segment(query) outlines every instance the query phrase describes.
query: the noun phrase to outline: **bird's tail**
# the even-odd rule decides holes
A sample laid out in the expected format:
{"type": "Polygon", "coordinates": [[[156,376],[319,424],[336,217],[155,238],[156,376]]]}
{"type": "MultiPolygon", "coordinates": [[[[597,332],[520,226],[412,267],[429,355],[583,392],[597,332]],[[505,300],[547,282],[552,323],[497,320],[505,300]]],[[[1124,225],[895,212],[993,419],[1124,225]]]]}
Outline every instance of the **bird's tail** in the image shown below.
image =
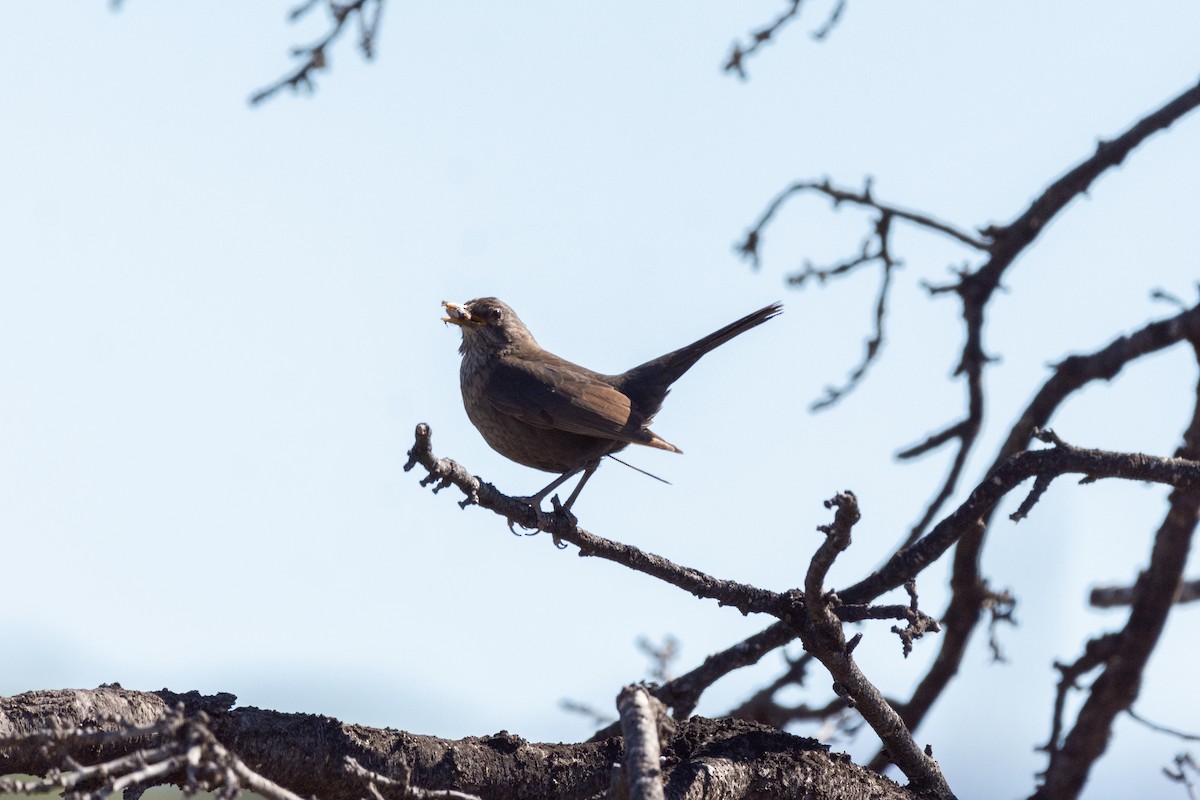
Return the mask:
{"type": "Polygon", "coordinates": [[[705,354],[743,333],[782,313],[782,304],[777,302],[762,308],[684,347],[634,368],[620,376],[620,389],[635,402],[636,406],[649,418],[659,409],[670,385],[689,369],[705,354]]]}

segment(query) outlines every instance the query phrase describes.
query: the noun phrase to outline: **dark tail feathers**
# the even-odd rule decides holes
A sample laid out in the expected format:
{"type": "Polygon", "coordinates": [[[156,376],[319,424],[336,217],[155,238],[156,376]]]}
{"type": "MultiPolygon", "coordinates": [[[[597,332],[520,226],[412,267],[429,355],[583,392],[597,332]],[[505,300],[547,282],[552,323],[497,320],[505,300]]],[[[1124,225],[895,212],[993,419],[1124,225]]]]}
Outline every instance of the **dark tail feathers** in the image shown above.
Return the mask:
{"type": "Polygon", "coordinates": [[[777,302],[760,309],[684,347],[634,368],[619,376],[619,387],[633,402],[646,417],[650,417],[659,410],[670,386],[689,369],[705,354],[743,333],[782,313],[782,303],[777,302]]]}

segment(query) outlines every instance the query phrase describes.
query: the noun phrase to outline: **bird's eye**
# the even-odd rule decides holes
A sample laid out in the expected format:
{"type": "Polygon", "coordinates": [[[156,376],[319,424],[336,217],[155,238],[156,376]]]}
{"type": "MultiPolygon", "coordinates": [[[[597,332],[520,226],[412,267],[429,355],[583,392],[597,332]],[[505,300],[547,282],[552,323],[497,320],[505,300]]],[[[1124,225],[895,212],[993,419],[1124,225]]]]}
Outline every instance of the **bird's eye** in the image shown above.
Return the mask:
{"type": "Polygon", "coordinates": [[[491,314],[493,321],[499,322],[502,318],[503,314],[502,310],[499,308],[492,308],[491,314]]]}

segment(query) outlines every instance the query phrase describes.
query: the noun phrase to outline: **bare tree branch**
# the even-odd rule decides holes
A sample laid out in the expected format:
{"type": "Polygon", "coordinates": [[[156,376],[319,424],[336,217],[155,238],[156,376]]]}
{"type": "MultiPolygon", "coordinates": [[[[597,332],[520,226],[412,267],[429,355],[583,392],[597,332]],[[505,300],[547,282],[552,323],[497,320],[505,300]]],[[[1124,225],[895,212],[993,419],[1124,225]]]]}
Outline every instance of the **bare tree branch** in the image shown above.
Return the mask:
{"type": "MultiPolygon", "coordinates": [[[[1140,574],[1134,589],[1134,598],[1126,625],[1113,638],[1113,652],[1102,663],[1103,669],[1090,687],[1073,727],[1059,743],[1051,739],[1047,748],[1050,758],[1042,784],[1034,798],[1071,798],[1079,794],[1094,763],[1107,748],[1115,718],[1130,709],[1138,695],[1145,666],[1161,635],[1178,593],[1191,544],[1200,516],[1200,487],[1176,488],[1170,495],[1168,512],[1156,534],[1148,567],[1140,574]]],[[[1177,454],[1179,458],[1200,459],[1200,387],[1198,383],[1194,414],[1177,454]]],[[[1200,362],[1200,338],[1194,342],[1200,362]]]]}
{"type": "Polygon", "coordinates": [[[1164,768],[1163,773],[1171,780],[1181,784],[1186,788],[1189,800],[1200,800],[1200,793],[1197,789],[1197,778],[1200,778],[1200,765],[1187,753],[1176,754],[1174,759],[1175,769],[1164,768]],[[1195,779],[1192,774],[1196,775],[1195,779]]]}
{"type": "MultiPolygon", "coordinates": [[[[1008,226],[988,226],[980,231],[980,239],[968,234],[953,236],[951,227],[922,223],[926,227],[983,251],[987,259],[976,270],[963,269],[953,284],[929,289],[934,295],[953,294],[960,299],[966,335],[955,374],[962,376],[967,389],[967,416],[900,454],[907,457],[923,454],[957,439],[959,446],[944,482],[898,551],[904,553],[919,541],[954,494],[963,475],[967,459],[978,438],[984,416],[983,371],[990,359],[982,346],[986,307],[1000,284],[1001,278],[1053,218],[1063,211],[1074,198],[1086,192],[1101,174],[1119,165],[1138,146],[1155,133],[1162,131],[1200,105],[1200,82],[1147,115],[1115,139],[1102,143],[1090,157],[1055,180],[1008,226]]],[[[938,656],[903,710],[906,722],[914,728],[957,672],[969,639],[990,592],[979,573],[978,563],[991,513],[963,535],[954,557],[951,602],[942,618],[950,634],[943,638],[938,656]]],[[[822,189],[819,182],[798,182],[771,201],[739,249],[757,267],[762,233],[787,199],[800,192],[821,191],[838,203],[843,196],[822,189]]],[[[1034,425],[1023,422],[1013,427],[1008,441],[995,460],[998,465],[1023,447],[1028,436],[1034,425]]],[[[856,202],[865,206],[873,203],[869,187],[856,202]]],[[[871,763],[877,767],[883,763],[879,756],[871,763]]],[[[1060,395],[1052,404],[1055,408],[1062,399],[1060,395]]]]}
{"type": "Polygon", "coordinates": [[[834,679],[835,693],[846,698],[852,707],[859,711],[879,736],[894,762],[917,787],[938,798],[955,797],[931,753],[920,748],[896,711],[859,669],[851,655],[862,634],[847,643],[840,621],[833,609],[841,602],[833,592],[826,594],[823,587],[826,574],[839,554],[850,546],[852,528],[860,518],[857,501],[852,493],[843,491],[825,504],[837,509],[833,524],[821,527],[826,539],[811,560],[806,576],[804,598],[812,628],[804,639],[806,650],[819,659],[834,679]]]}
{"type": "MultiPolygon", "coordinates": [[[[370,785],[384,798],[400,798],[397,784],[406,780],[410,797],[554,797],[563,800],[589,800],[609,787],[612,764],[620,761],[621,739],[585,744],[536,744],[504,732],[491,736],[447,740],[390,729],[371,729],[316,715],[288,714],[241,707],[210,715],[206,726],[222,747],[269,780],[300,796],[331,800],[379,800],[370,785]],[[413,787],[434,787],[413,795],[413,787]]],[[[680,723],[663,747],[665,775],[680,796],[728,798],[769,796],[781,800],[830,800],[847,797],[841,787],[855,786],[860,795],[894,800],[917,800],[917,794],[832,754],[817,742],[744,721],[695,718],[680,723]],[[711,785],[714,765],[720,765],[720,792],[711,785]]],[[[0,699],[0,774],[45,774],[63,765],[66,738],[82,727],[79,740],[99,762],[122,758],[145,748],[161,746],[144,728],[157,725],[170,711],[160,696],[111,686],[93,690],[44,691],[0,699]]],[[[239,787],[251,789],[251,784],[238,774],[239,787]]]]}
{"type": "Polygon", "coordinates": [[[878,201],[874,198],[870,179],[861,192],[836,187],[827,179],[819,181],[797,181],[789,186],[772,199],[736,249],[755,269],[761,266],[759,249],[763,232],[786,203],[795,196],[813,192],[828,197],[836,210],[844,203],[876,210],[882,215],[901,220],[949,238],[972,249],[987,252],[993,246],[989,238],[982,238],[925,213],[912,211],[878,201]]]}
{"type": "Polygon", "coordinates": [[[625,757],[623,762],[624,782],[631,800],[664,800],[662,773],[659,764],[661,756],[660,737],[669,739],[669,733],[663,737],[662,730],[674,730],[664,706],[642,686],[632,685],[623,689],[618,696],[617,703],[624,743],[625,757]]]}
{"type": "MultiPolygon", "coordinates": [[[[852,495],[843,494],[834,499],[840,514],[828,531],[830,538],[813,558],[804,592],[776,593],[713,577],[655,555],[590,534],[577,526],[573,517],[564,513],[546,514],[517,499],[504,496],[449,459],[438,459],[432,452],[430,427],[421,423],[405,470],[420,464],[430,473],[421,484],[457,485],[469,498],[510,520],[551,533],[556,540],[575,544],[583,555],[600,556],[744,612],[770,613],[788,624],[834,676],[836,686],[843,686],[910,780],[942,796],[951,796],[935,764],[905,739],[909,727],[848,658],[854,644],[841,639],[842,611],[867,603],[882,593],[906,584],[966,534],[979,528],[1001,498],[1030,477],[1042,479],[1066,473],[1083,474],[1088,482],[1109,477],[1164,483],[1185,491],[1200,486],[1200,462],[1181,458],[1167,459],[1078,448],[1063,442],[1050,431],[1035,433],[1052,448],[1016,454],[979,485],[963,505],[919,541],[904,549],[874,574],[841,592],[834,602],[819,595],[826,569],[849,541],[849,529],[858,512],[852,495]],[[835,620],[837,633],[830,628],[835,620]]],[[[900,606],[897,613],[910,620],[913,608],[900,606]]],[[[865,619],[873,615],[851,610],[850,618],[865,619]]]]}
{"type": "MultiPolygon", "coordinates": [[[[743,81],[748,77],[744,65],[744,60],[749,56],[753,55],[779,31],[798,16],[803,0],[787,0],[788,6],[774,21],[752,33],[749,44],[743,47],[741,43],[735,41],[728,59],[723,68],[724,72],[735,72],[743,81]]],[[[848,0],[837,0],[825,21],[811,33],[812,38],[819,41],[826,38],[841,20],[848,0]]]]}
{"type": "Polygon", "coordinates": [[[330,15],[331,26],[326,35],[312,45],[293,47],[292,56],[301,60],[299,68],[254,93],[249,99],[250,106],[257,105],[286,88],[296,91],[303,89],[311,92],[315,89],[314,74],[328,67],[328,50],[341,35],[352,18],[358,21],[358,46],[364,58],[370,60],[374,57],[376,40],[385,0],[305,0],[289,14],[289,21],[296,21],[318,5],[324,6],[330,15]]]}
{"type": "MultiPolygon", "coordinates": [[[[977,487],[963,504],[916,544],[904,549],[868,578],[839,593],[845,604],[867,603],[885,592],[901,587],[935,561],[965,533],[976,528],[1004,495],[1029,478],[1074,473],[1093,479],[1118,478],[1159,483],[1185,489],[1200,483],[1200,464],[1189,460],[1158,458],[1141,454],[1082,449],[1059,441],[1048,432],[1039,434],[1055,447],[1016,454],[977,487]]],[[[541,512],[519,498],[504,495],[450,459],[438,459],[431,451],[431,428],[422,422],[416,427],[415,442],[405,466],[406,472],[420,463],[428,472],[421,485],[436,484],[435,491],[453,483],[468,497],[460,505],[477,504],[531,530],[548,532],[557,540],[577,545],[582,556],[598,556],[663,580],[702,598],[712,599],[746,613],[766,613],[786,618],[793,603],[784,595],[712,576],[634,547],[600,537],[579,528],[571,515],[541,512]]]]}
{"type": "MultiPolygon", "coordinates": [[[[794,640],[795,635],[784,622],[777,622],[764,630],[725,650],[707,657],[700,666],[658,688],[655,692],[656,697],[673,710],[674,716],[678,719],[686,718],[692,713],[703,692],[720,678],[738,669],[757,663],[765,654],[794,640]]],[[[733,712],[732,716],[743,716],[733,712]]]]}
{"type": "MultiPolygon", "coordinates": [[[[1200,338],[1200,304],[1170,318],[1150,323],[1132,334],[1120,337],[1091,354],[1070,356],[1055,366],[1053,374],[1040,389],[1012,427],[991,468],[995,470],[1028,445],[1031,431],[1047,425],[1058,409],[1075,392],[1096,380],[1112,380],[1130,363],[1184,342],[1200,338]]],[[[918,725],[957,672],[980,614],[993,594],[982,580],[978,566],[986,529],[992,517],[989,510],[978,526],[964,535],[955,552],[951,583],[955,593],[941,619],[945,630],[937,657],[903,708],[903,716],[911,729],[918,725]]],[[[884,762],[878,757],[871,763],[877,767],[884,762]]]]}
{"type": "Polygon", "coordinates": [[[1200,734],[1183,732],[1166,726],[1155,723],[1140,715],[1131,709],[1129,709],[1125,712],[1133,719],[1149,729],[1159,733],[1162,733],[1184,741],[1191,741],[1200,742],[1200,734]]]}
{"type": "MultiPolygon", "coordinates": [[[[1131,605],[1135,597],[1134,592],[1135,587],[1125,586],[1094,587],[1089,596],[1089,604],[1097,608],[1108,608],[1131,605]]],[[[1175,600],[1176,604],[1185,604],[1200,600],[1200,581],[1193,580],[1183,582],[1175,600]]]]}
{"type": "Polygon", "coordinates": [[[347,773],[359,779],[366,785],[373,800],[385,800],[389,797],[405,800],[482,800],[478,796],[448,789],[438,790],[422,789],[411,784],[411,773],[402,755],[396,768],[399,777],[393,778],[367,769],[351,756],[344,756],[344,767],[347,773]]]}

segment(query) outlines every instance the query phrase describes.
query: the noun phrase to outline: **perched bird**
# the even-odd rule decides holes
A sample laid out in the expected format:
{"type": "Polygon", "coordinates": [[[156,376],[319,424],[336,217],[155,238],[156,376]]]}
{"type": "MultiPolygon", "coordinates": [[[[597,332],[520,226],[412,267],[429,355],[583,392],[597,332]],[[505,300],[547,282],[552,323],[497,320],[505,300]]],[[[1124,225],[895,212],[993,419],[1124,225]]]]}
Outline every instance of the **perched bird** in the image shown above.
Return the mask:
{"type": "Polygon", "coordinates": [[[704,354],[781,313],[783,305],[775,303],[754,312],[689,345],[617,375],[599,374],[543,350],[512,309],[497,298],[485,297],[461,304],[442,302],[448,315],[442,320],[457,325],[462,331],[460,379],[463,402],[469,418],[492,448],[515,463],[561,475],[528,500],[536,508],[549,493],[581,470],[584,475],[562,508],[568,511],[603,457],[637,444],[677,453],[683,452],[647,428],[671,387],[704,354]]]}

